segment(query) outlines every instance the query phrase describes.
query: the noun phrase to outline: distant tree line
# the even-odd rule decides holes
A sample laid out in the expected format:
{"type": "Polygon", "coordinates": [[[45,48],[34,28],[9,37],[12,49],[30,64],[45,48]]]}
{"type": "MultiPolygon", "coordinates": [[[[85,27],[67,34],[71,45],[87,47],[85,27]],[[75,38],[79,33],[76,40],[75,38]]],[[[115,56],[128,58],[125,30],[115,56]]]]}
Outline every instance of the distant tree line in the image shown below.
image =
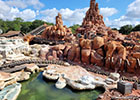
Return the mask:
{"type": "Polygon", "coordinates": [[[22,20],[24,19],[18,18],[16,18],[12,21],[8,21],[10,20],[3,21],[5,20],[0,19],[0,29],[2,29],[3,33],[6,33],[11,30],[14,31],[21,31],[23,33],[27,33],[40,26],[41,25],[42,25],[46,23],[48,25],[53,25],[53,23],[49,23],[41,20],[35,20],[32,22],[22,20]]]}
{"type": "Polygon", "coordinates": [[[79,24],[75,24],[75,25],[68,27],[72,29],[71,30],[73,34],[76,33],[76,29],[80,27],[80,25],[79,24]]]}
{"type": "Polygon", "coordinates": [[[111,28],[114,30],[118,30],[120,33],[128,35],[130,33],[136,31],[140,31],[140,24],[139,24],[134,27],[131,25],[125,25],[121,27],[120,27],[119,31],[117,28],[111,28]]]}
{"type": "MultiPolygon", "coordinates": [[[[2,29],[3,33],[6,33],[11,30],[16,31],[21,31],[23,33],[27,33],[40,26],[41,25],[45,24],[46,23],[48,25],[54,25],[53,23],[49,23],[41,20],[34,20],[33,22],[27,21],[25,21],[19,17],[17,18],[16,18],[12,21],[7,20],[5,21],[1,19],[0,20],[0,29],[2,29]]],[[[140,23],[138,26],[137,24],[134,28],[132,25],[125,25],[120,28],[121,29],[113,28],[111,29],[116,30],[117,30],[121,33],[124,34],[128,34],[133,31],[140,31],[140,23]]],[[[75,25],[68,27],[71,28],[72,32],[72,33],[76,33],[76,29],[80,27],[80,25],[76,24],[75,25]]]]}

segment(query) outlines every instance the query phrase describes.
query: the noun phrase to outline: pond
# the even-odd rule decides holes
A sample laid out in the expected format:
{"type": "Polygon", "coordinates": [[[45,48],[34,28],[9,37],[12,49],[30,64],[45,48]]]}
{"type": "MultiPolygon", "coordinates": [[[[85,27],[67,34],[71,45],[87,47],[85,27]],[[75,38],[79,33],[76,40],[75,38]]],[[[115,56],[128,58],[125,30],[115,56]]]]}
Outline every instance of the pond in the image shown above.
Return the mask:
{"type": "Polygon", "coordinates": [[[22,89],[20,94],[18,98],[16,99],[19,100],[96,100],[98,96],[102,93],[103,93],[103,90],[97,89],[99,90],[85,91],[75,91],[68,87],[64,88],[65,89],[60,90],[55,87],[55,82],[45,81],[44,80],[42,74],[42,72],[38,74],[33,74],[30,79],[30,80],[20,83],[22,84],[22,89]]]}

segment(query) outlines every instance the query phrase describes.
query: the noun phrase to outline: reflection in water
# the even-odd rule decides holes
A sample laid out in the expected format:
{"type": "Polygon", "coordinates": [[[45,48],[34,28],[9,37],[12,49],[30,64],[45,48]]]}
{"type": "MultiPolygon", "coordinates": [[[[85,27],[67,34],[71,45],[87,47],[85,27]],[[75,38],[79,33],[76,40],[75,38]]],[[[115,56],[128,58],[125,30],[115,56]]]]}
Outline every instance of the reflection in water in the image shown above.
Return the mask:
{"type": "Polygon", "coordinates": [[[40,75],[36,74],[32,75],[32,76],[29,81],[26,81],[22,83],[22,90],[17,100],[96,100],[99,94],[103,93],[102,92],[101,90],[85,91],[80,92],[74,91],[67,87],[61,90],[55,88],[54,83],[55,82],[51,82],[45,81],[43,80],[42,73],[38,74],[40,75]]]}

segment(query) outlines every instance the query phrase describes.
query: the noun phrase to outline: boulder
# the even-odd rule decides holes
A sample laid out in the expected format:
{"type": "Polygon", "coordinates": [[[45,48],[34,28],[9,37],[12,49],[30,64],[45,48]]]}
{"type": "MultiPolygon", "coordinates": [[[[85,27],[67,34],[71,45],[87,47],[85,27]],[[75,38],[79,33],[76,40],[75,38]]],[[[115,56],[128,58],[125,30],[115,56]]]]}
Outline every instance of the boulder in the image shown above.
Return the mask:
{"type": "Polygon", "coordinates": [[[82,49],[81,51],[82,61],[83,63],[90,64],[90,56],[91,50],[89,49],[82,49]]]}
{"type": "Polygon", "coordinates": [[[95,37],[93,41],[93,49],[98,49],[104,45],[104,39],[101,37],[95,37]]]}
{"type": "Polygon", "coordinates": [[[104,53],[102,48],[97,49],[96,51],[99,55],[104,56],[104,53]]]}
{"type": "Polygon", "coordinates": [[[75,57],[77,45],[76,44],[72,46],[68,53],[68,60],[73,61],[75,57]]]}
{"type": "Polygon", "coordinates": [[[92,50],[91,53],[91,62],[90,60],[91,64],[96,64],[98,66],[103,66],[103,57],[100,55],[94,50],[92,50]]]}
{"type": "Polygon", "coordinates": [[[76,52],[74,62],[76,62],[80,63],[81,62],[80,59],[81,59],[80,52],[80,47],[77,47],[75,51],[76,52]]]}
{"type": "Polygon", "coordinates": [[[80,42],[79,40],[81,48],[86,49],[91,49],[91,40],[87,39],[80,39],[80,42]]]}
{"type": "Polygon", "coordinates": [[[112,79],[111,78],[107,78],[105,81],[106,84],[111,85],[118,83],[116,82],[112,79]]]}
{"type": "Polygon", "coordinates": [[[53,70],[49,69],[51,70],[46,70],[43,72],[43,76],[47,79],[52,80],[57,80],[59,77],[59,75],[55,75],[54,72],[55,74],[55,70],[53,70]]]}
{"type": "Polygon", "coordinates": [[[127,72],[132,73],[134,73],[137,65],[137,60],[136,59],[132,57],[128,57],[127,64],[127,72]]]}
{"type": "Polygon", "coordinates": [[[13,73],[12,75],[15,76],[16,81],[19,82],[29,80],[31,73],[29,72],[20,71],[20,72],[13,73]]]}
{"type": "Polygon", "coordinates": [[[114,81],[118,81],[120,77],[120,74],[118,73],[110,73],[109,78],[113,79],[114,81]]]}
{"type": "Polygon", "coordinates": [[[58,80],[55,84],[56,88],[61,89],[63,89],[66,85],[67,84],[65,79],[61,77],[60,76],[58,80]]]}
{"type": "Polygon", "coordinates": [[[35,73],[36,70],[38,72],[39,71],[39,67],[35,64],[25,64],[20,66],[26,66],[26,70],[30,72],[35,73]]]}
{"type": "Polygon", "coordinates": [[[64,50],[64,55],[63,53],[64,57],[67,57],[68,53],[68,52],[71,48],[71,46],[69,45],[67,45],[64,50]]]}

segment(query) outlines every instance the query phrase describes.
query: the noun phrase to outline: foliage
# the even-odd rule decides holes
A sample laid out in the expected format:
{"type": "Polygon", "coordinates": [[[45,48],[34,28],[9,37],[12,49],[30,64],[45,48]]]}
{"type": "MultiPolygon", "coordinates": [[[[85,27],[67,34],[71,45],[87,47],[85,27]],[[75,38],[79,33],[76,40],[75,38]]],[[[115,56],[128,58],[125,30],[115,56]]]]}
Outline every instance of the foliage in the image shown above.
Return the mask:
{"type": "Polygon", "coordinates": [[[116,28],[112,28],[112,30],[119,30],[116,28]]]}
{"type": "Polygon", "coordinates": [[[69,27],[71,28],[73,34],[76,33],[76,29],[80,27],[81,26],[77,24],[69,27]]]}
{"type": "Polygon", "coordinates": [[[119,31],[120,33],[125,34],[129,34],[132,30],[133,29],[132,25],[124,25],[126,26],[122,26],[119,31]]]}
{"type": "MultiPolygon", "coordinates": [[[[4,34],[5,33],[6,33],[11,30],[16,31],[21,31],[23,33],[27,33],[33,30],[41,25],[45,24],[50,25],[55,25],[52,23],[47,22],[40,20],[34,20],[33,22],[25,21],[19,17],[17,18],[16,18],[12,21],[7,20],[5,21],[1,19],[0,20],[0,29],[2,29],[4,34]]],[[[112,30],[117,30],[121,33],[124,34],[128,34],[133,31],[140,31],[140,24],[134,27],[131,26],[133,25],[128,25],[122,26],[119,30],[116,28],[112,28],[112,30]]],[[[73,34],[76,33],[76,29],[80,27],[80,25],[76,24],[72,26],[70,26],[70,27],[72,31],[73,34]]]]}
{"type": "Polygon", "coordinates": [[[44,24],[45,22],[41,20],[36,20],[34,21],[33,21],[31,26],[30,27],[31,31],[32,30],[44,24]]]}
{"type": "Polygon", "coordinates": [[[27,33],[40,26],[41,25],[45,24],[49,25],[53,25],[53,23],[49,23],[41,20],[36,20],[32,22],[26,21],[25,21],[19,17],[17,18],[16,18],[12,21],[7,20],[5,21],[1,19],[0,20],[0,29],[2,29],[4,34],[5,33],[6,33],[11,30],[16,31],[21,31],[23,33],[27,33]]]}
{"type": "Polygon", "coordinates": [[[136,26],[131,30],[134,31],[140,31],[140,24],[136,26]]]}
{"type": "Polygon", "coordinates": [[[32,22],[22,22],[21,25],[21,32],[23,33],[27,33],[31,31],[30,27],[32,24],[32,22]]]}

